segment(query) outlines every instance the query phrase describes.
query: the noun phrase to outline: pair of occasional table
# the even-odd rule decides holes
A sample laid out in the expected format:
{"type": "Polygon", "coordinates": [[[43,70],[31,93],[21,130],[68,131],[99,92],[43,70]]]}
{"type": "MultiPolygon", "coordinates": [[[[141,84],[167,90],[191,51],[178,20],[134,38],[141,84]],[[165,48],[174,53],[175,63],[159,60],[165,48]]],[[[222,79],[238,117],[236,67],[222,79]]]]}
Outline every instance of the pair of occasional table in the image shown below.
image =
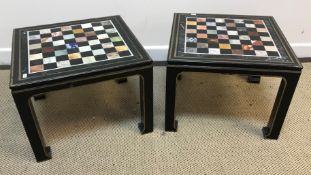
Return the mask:
{"type": "MultiPolygon", "coordinates": [[[[124,78],[137,74],[140,78],[141,120],[139,127],[141,133],[153,132],[153,67],[152,60],[119,15],[108,17],[91,19],[62,23],[14,29],[13,38],[11,78],[10,88],[24,127],[37,161],[51,159],[51,150],[45,143],[32,104],[31,97],[51,91],[113,79],[124,78]]],[[[265,138],[277,139],[301,73],[302,67],[275,21],[272,17],[255,16],[190,14],[174,14],[172,31],[167,63],[165,127],[165,131],[177,131],[177,121],[175,117],[175,106],[176,80],[181,72],[206,72],[250,75],[251,80],[257,79],[261,76],[274,76],[283,78],[281,83],[268,125],[263,130],[265,138]]]]}
{"type": "Polygon", "coordinates": [[[37,161],[41,161],[51,158],[51,152],[50,147],[46,146],[30,98],[35,95],[57,90],[113,79],[136,75],[140,76],[141,123],[139,123],[139,128],[142,133],[152,132],[153,128],[153,73],[152,60],[127,26],[120,16],[109,17],[83,20],[71,22],[15,29],[13,36],[12,67],[11,70],[11,84],[12,94],[37,161]]]}

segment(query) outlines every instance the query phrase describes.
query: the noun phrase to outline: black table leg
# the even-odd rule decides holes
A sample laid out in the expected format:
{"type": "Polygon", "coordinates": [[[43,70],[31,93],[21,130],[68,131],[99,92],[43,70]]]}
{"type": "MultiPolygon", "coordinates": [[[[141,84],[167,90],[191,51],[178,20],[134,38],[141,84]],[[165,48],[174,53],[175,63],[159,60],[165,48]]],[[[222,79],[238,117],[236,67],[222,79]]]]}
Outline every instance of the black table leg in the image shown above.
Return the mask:
{"type": "Polygon", "coordinates": [[[271,115],[268,124],[268,126],[263,128],[263,134],[265,138],[274,139],[278,139],[282,126],[284,121],[291,101],[296,87],[299,79],[300,74],[294,74],[292,75],[288,75],[282,78],[282,79],[277,95],[271,115]]]}
{"type": "Polygon", "coordinates": [[[46,99],[46,94],[43,93],[41,94],[34,95],[34,99],[35,101],[40,100],[46,99]]]}
{"type": "Polygon", "coordinates": [[[29,95],[12,93],[15,102],[22,121],[24,127],[34,153],[37,161],[42,161],[47,160],[51,158],[51,152],[50,147],[46,146],[37,119],[31,100],[29,95]]]}
{"type": "Polygon", "coordinates": [[[176,80],[180,72],[175,70],[172,68],[167,67],[166,84],[166,92],[165,97],[166,95],[165,110],[165,131],[169,131],[176,132],[177,130],[178,121],[176,120],[175,119],[175,105],[176,87],[176,80]]]}
{"type": "Polygon", "coordinates": [[[177,75],[177,80],[181,80],[182,79],[182,75],[180,74],[177,75]]]}
{"type": "Polygon", "coordinates": [[[127,82],[127,78],[119,78],[115,80],[118,84],[125,83],[127,82]]]}
{"type": "Polygon", "coordinates": [[[142,134],[152,132],[153,130],[153,69],[151,66],[151,68],[144,70],[142,74],[140,76],[140,95],[141,115],[141,120],[142,122],[138,125],[140,130],[142,134]]]}
{"type": "Polygon", "coordinates": [[[248,82],[251,83],[260,83],[260,81],[261,77],[258,75],[249,75],[247,79],[248,82]]]}

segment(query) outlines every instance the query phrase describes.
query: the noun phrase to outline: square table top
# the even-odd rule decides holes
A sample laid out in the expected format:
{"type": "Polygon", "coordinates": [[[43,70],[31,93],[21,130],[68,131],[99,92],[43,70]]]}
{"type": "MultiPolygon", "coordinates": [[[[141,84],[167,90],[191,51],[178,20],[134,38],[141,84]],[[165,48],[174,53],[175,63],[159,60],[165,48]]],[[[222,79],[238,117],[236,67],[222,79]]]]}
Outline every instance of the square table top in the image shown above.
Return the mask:
{"type": "Polygon", "coordinates": [[[46,81],[87,74],[102,71],[106,71],[116,69],[125,68],[138,65],[151,64],[151,59],[120,16],[111,16],[109,17],[97,18],[61,23],[14,29],[13,40],[12,58],[11,79],[11,87],[20,86],[32,84],[38,82],[42,83],[46,81]]]}
{"type": "Polygon", "coordinates": [[[292,50],[273,17],[269,16],[253,16],[231,15],[197,14],[175,13],[174,18],[171,35],[168,58],[168,64],[175,64],[204,65],[208,64],[227,65],[251,67],[271,67],[295,69],[302,69],[301,64],[292,50]]]}

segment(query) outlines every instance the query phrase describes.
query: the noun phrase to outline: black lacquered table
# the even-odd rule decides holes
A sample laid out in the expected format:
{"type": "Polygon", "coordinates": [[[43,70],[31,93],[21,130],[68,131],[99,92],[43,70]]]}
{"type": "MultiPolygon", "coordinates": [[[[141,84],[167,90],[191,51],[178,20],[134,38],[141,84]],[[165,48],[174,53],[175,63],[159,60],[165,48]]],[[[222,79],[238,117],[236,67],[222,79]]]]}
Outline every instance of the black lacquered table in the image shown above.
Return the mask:
{"type": "Polygon", "coordinates": [[[217,73],[240,74],[247,75],[258,80],[259,76],[264,76],[281,77],[282,79],[270,118],[267,126],[263,128],[263,134],[265,138],[277,139],[281,130],[287,112],[302,70],[302,66],[290,46],[273,17],[269,16],[251,16],[229,15],[197,14],[187,14],[179,13],[174,15],[171,37],[168,56],[168,61],[166,83],[166,96],[165,131],[176,131],[178,122],[175,119],[175,108],[176,78],[183,72],[208,72],[217,73]]]}
{"type": "Polygon", "coordinates": [[[39,26],[20,28],[14,30],[13,39],[11,76],[10,87],[19,113],[36,158],[38,162],[44,160],[51,158],[51,152],[50,147],[46,146],[30,98],[38,94],[42,94],[51,91],[83,85],[111,79],[124,78],[128,76],[137,75],[140,77],[141,115],[141,122],[139,126],[141,133],[153,132],[153,79],[152,60],[119,15],[101,18],[91,19],[39,26]]]}

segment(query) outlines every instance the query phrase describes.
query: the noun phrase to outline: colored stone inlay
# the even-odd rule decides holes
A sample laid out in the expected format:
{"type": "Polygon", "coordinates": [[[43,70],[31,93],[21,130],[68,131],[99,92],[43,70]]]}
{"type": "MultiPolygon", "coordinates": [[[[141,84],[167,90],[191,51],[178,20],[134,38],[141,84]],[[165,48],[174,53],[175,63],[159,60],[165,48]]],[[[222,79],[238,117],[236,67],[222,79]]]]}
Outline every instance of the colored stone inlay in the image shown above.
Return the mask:
{"type": "Polygon", "coordinates": [[[111,20],[103,21],[80,24],[56,27],[57,28],[44,29],[27,32],[28,42],[28,74],[36,73],[79,65],[88,64],[111,59],[118,59],[133,56],[131,51],[111,20]]]}
{"type": "Polygon", "coordinates": [[[263,20],[241,19],[217,18],[188,17],[187,17],[186,20],[184,52],[192,54],[223,55],[232,55],[266,57],[280,57],[280,54],[263,20]]]}

